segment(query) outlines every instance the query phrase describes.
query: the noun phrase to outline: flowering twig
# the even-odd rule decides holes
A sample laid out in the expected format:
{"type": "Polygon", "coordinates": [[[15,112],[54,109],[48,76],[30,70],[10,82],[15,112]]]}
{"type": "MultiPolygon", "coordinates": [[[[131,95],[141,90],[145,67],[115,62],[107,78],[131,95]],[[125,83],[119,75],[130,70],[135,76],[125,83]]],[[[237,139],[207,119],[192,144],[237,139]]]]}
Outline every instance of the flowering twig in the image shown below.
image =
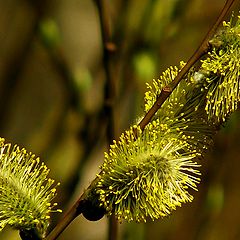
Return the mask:
{"type": "MultiPolygon", "coordinates": [[[[154,115],[162,105],[179,83],[192,66],[205,54],[209,48],[209,40],[212,36],[229,11],[230,8],[234,2],[234,0],[227,0],[216,22],[207,34],[200,46],[189,60],[183,69],[179,73],[176,77],[173,82],[163,89],[153,106],[147,113],[143,119],[139,124],[139,126],[143,131],[146,126],[151,120],[154,115]]],[[[83,199],[89,194],[91,187],[95,185],[98,180],[98,177],[93,180],[93,181],[87,190],[83,193],[66,214],[63,219],[59,222],[55,228],[48,236],[45,240],[52,240],[56,239],[73,220],[78,216],[86,211],[88,206],[87,202],[83,199]]],[[[108,41],[104,43],[109,43],[108,41]]],[[[108,44],[104,47],[108,46],[108,44]]],[[[101,0],[97,1],[98,2],[101,0]]]]}

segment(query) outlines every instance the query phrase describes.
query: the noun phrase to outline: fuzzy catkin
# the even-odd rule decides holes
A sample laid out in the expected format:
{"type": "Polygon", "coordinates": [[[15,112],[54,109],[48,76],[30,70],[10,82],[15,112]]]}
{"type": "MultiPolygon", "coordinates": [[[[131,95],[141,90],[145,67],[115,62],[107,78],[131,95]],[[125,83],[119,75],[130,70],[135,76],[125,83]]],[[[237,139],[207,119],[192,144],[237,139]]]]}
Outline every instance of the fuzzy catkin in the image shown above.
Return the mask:
{"type": "MultiPolygon", "coordinates": [[[[203,91],[201,85],[194,80],[194,72],[191,70],[184,80],[180,82],[180,83],[170,96],[164,103],[162,107],[158,110],[153,119],[159,119],[160,123],[165,125],[167,129],[172,132],[180,132],[183,137],[185,136],[187,141],[199,151],[204,152],[208,147],[212,145],[212,137],[215,132],[215,127],[208,120],[205,111],[205,103],[204,98],[207,91],[203,91]]],[[[148,90],[145,94],[145,113],[151,108],[162,88],[170,84],[174,79],[185,63],[181,62],[179,67],[171,67],[164,71],[160,78],[156,80],[154,79],[152,85],[147,84],[148,90]]]]}
{"type": "Polygon", "coordinates": [[[156,131],[157,128],[161,128],[159,121],[155,121],[147,126],[147,128],[143,133],[139,130],[139,137],[135,138],[135,132],[132,128],[120,137],[120,141],[111,145],[109,154],[105,154],[105,162],[102,167],[102,172],[99,176],[99,181],[97,185],[97,192],[103,205],[110,214],[114,214],[119,220],[124,219],[128,221],[145,222],[149,217],[153,220],[167,215],[178,206],[185,202],[192,201],[192,197],[186,189],[191,188],[196,189],[196,184],[200,181],[197,163],[192,161],[198,154],[196,151],[191,151],[191,146],[177,135],[156,131]]]}
{"type": "Polygon", "coordinates": [[[56,194],[56,190],[53,186],[55,180],[48,178],[49,170],[45,165],[46,164],[40,162],[39,158],[36,158],[34,154],[28,153],[25,149],[21,149],[16,145],[12,147],[11,144],[5,143],[3,138],[0,138],[0,231],[7,225],[11,226],[22,231],[34,229],[42,237],[44,237],[50,220],[50,213],[54,211],[61,211],[59,210],[54,210],[56,204],[50,203],[56,194]]]}
{"type": "Polygon", "coordinates": [[[209,57],[202,61],[201,70],[205,75],[205,79],[203,88],[205,88],[208,90],[206,98],[206,105],[205,109],[208,115],[209,120],[216,124],[223,123],[231,113],[237,110],[239,104],[240,94],[240,84],[239,80],[240,70],[240,64],[239,60],[240,52],[240,19],[238,16],[238,19],[234,25],[233,21],[223,23],[223,27],[219,33],[212,39],[211,43],[213,48],[211,52],[208,53],[209,57]]]}

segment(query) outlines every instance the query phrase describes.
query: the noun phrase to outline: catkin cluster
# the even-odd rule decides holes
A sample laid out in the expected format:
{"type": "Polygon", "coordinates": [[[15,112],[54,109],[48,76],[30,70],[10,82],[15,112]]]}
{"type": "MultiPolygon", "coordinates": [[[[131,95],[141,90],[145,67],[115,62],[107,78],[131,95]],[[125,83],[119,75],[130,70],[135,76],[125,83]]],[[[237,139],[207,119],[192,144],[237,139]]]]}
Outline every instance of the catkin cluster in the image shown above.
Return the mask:
{"type": "MultiPolygon", "coordinates": [[[[114,214],[118,220],[123,220],[141,222],[150,219],[154,220],[168,215],[183,203],[192,201],[193,197],[190,193],[189,189],[197,190],[197,185],[200,180],[199,166],[196,160],[203,156],[204,152],[211,147],[214,134],[231,113],[237,109],[240,99],[239,70],[240,36],[240,19],[234,25],[231,21],[223,24],[222,30],[210,41],[211,48],[206,58],[202,60],[199,69],[191,69],[155,115],[151,121],[143,131],[136,125],[121,135],[119,141],[114,141],[106,155],[95,188],[96,196],[98,196],[100,206],[104,207],[109,215],[114,214]]],[[[145,95],[145,113],[151,108],[163,88],[171,83],[185,63],[180,63],[180,67],[169,67],[158,79],[147,85],[148,89],[145,95]]]]}
{"type": "MultiPolygon", "coordinates": [[[[153,220],[163,217],[170,214],[174,210],[183,203],[192,201],[193,198],[188,190],[189,188],[196,189],[200,179],[199,177],[200,173],[195,159],[201,156],[211,143],[214,129],[206,120],[202,114],[204,110],[198,96],[190,90],[194,84],[189,77],[188,81],[182,81],[170,97],[163,105],[156,114],[153,119],[146,127],[142,133],[138,126],[133,126],[130,130],[123,133],[118,142],[115,141],[110,147],[109,153],[105,153],[105,159],[99,178],[97,189],[101,203],[106,209],[109,214],[114,214],[119,220],[124,219],[128,221],[145,222],[149,217],[153,220]]],[[[151,108],[162,88],[170,83],[175,77],[180,69],[176,67],[169,67],[158,80],[154,80],[152,85],[148,85],[148,90],[145,95],[145,110],[146,112],[151,108]]]]}

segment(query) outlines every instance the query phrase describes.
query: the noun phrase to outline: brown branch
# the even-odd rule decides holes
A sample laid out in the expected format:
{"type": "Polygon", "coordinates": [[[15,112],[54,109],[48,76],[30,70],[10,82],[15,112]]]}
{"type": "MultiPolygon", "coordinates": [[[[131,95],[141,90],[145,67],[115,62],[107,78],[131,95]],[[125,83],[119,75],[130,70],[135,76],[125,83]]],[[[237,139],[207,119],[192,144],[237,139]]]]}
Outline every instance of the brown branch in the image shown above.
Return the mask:
{"type": "MultiPolygon", "coordinates": [[[[110,18],[108,8],[107,0],[95,0],[98,12],[100,22],[102,39],[103,49],[103,61],[106,78],[105,87],[105,107],[104,105],[105,116],[107,120],[107,127],[106,132],[108,145],[110,145],[117,135],[116,130],[114,112],[114,104],[116,93],[116,85],[115,87],[116,79],[112,72],[112,56],[116,49],[116,47],[112,40],[112,33],[110,23],[110,18]]],[[[114,240],[117,238],[118,226],[117,222],[114,216],[110,216],[109,220],[108,229],[108,240],[114,240]]]]}
{"type": "MultiPolygon", "coordinates": [[[[210,38],[215,32],[220,24],[223,20],[229,11],[230,7],[231,7],[235,0],[227,0],[227,1],[222,10],[216,22],[207,34],[200,46],[189,60],[183,69],[179,73],[172,83],[168,86],[163,89],[153,106],[145,116],[139,125],[143,131],[146,126],[151,120],[154,115],[164,102],[169,96],[192,66],[206,53],[209,48],[208,42],[210,38]]],[[[47,237],[45,240],[55,240],[74,219],[81,214],[82,214],[85,206],[84,200],[87,195],[89,190],[98,180],[98,178],[95,178],[89,187],[79,198],[65,215],[61,221],[57,225],[53,230],[47,237]]],[[[107,49],[109,45],[108,44],[112,42],[104,41],[106,43],[105,48],[107,49]]],[[[102,0],[96,0],[97,3],[102,0]]],[[[109,38],[103,38],[106,40],[109,38]]],[[[106,21],[108,20],[103,20],[106,21]]]]}
{"type": "Polygon", "coordinates": [[[58,237],[66,228],[75,218],[82,214],[85,206],[84,201],[84,199],[88,192],[88,189],[96,182],[96,178],[89,187],[79,198],[71,207],[64,216],[59,222],[56,226],[45,239],[46,240],[54,240],[58,238],[58,237]]]}
{"type": "Polygon", "coordinates": [[[114,104],[116,93],[115,83],[116,81],[111,69],[112,69],[112,58],[114,51],[115,53],[116,47],[115,45],[112,41],[112,36],[109,17],[107,13],[107,4],[106,0],[95,0],[95,1],[99,15],[101,30],[103,49],[103,61],[106,80],[105,85],[105,104],[104,109],[106,117],[108,118],[107,137],[108,142],[111,143],[112,141],[116,136],[116,130],[114,122],[114,104]]]}

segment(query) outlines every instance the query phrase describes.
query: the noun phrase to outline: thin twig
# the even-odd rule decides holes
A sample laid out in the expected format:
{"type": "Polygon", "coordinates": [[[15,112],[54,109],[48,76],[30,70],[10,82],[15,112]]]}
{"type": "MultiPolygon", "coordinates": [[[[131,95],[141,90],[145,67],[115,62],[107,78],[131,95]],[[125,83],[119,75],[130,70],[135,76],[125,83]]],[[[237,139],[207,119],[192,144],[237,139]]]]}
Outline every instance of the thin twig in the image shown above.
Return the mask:
{"type": "MultiPolygon", "coordinates": [[[[200,46],[189,60],[183,69],[179,73],[170,86],[165,87],[160,94],[153,106],[145,116],[139,125],[143,130],[154,115],[164,102],[170,95],[175,88],[189,70],[207,51],[209,47],[208,42],[210,38],[215,32],[220,24],[226,16],[235,0],[228,0],[224,6],[216,22],[207,34],[200,46]]],[[[84,204],[83,200],[86,195],[88,190],[83,193],[61,220],[53,230],[47,237],[45,240],[55,240],[74,219],[81,214],[84,204]]],[[[89,189],[99,180],[96,177],[91,184],[88,189],[89,189]]]]}
{"type": "MultiPolygon", "coordinates": [[[[80,197],[71,207],[64,216],[59,222],[56,226],[51,232],[45,239],[46,240],[54,240],[58,238],[58,237],[71,222],[78,216],[82,214],[82,212],[83,200],[87,191],[85,191],[80,197]]],[[[95,181],[94,179],[93,183],[95,181]]]]}

